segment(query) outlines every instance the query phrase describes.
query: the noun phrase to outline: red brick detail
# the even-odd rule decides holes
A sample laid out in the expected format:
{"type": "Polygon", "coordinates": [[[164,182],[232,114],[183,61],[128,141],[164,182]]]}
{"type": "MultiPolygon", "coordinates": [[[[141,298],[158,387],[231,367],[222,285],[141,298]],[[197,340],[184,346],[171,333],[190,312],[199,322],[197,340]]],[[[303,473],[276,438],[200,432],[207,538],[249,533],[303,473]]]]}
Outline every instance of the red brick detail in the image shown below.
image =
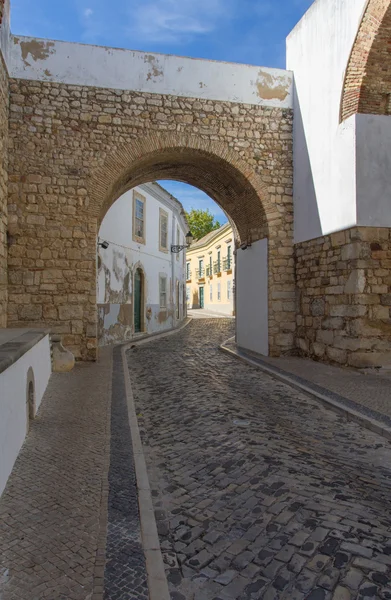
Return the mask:
{"type": "Polygon", "coordinates": [[[341,103],[341,122],[352,115],[358,113],[382,115],[391,113],[391,0],[369,0],[354,44],[347,68],[341,103]]]}

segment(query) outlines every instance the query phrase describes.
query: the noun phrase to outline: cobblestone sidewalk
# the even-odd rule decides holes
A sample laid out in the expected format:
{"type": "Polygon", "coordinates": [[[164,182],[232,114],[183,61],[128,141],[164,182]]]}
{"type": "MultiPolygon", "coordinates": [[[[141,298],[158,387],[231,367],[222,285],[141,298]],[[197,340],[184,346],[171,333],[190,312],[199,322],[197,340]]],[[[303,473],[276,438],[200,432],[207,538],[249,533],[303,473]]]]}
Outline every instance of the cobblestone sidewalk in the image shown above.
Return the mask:
{"type": "Polygon", "coordinates": [[[105,539],[100,534],[101,503],[108,470],[110,422],[111,350],[104,350],[99,364],[78,364],[73,372],[66,374],[53,374],[38,415],[32,425],[0,501],[0,600],[84,600],[92,597],[95,573],[97,586],[103,584],[104,552],[105,539]]]}
{"type": "Polygon", "coordinates": [[[194,320],[187,328],[173,336],[154,341],[129,351],[128,362],[150,477],[161,544],[173,600],[246,600],[265,599],[352,600],[391,599],[391,511],[389,502],[391,489],[391,446],[386,440],[326,409],[311,398],[220,352],[217,346],[234,333],[232,320],[194,320]]]}

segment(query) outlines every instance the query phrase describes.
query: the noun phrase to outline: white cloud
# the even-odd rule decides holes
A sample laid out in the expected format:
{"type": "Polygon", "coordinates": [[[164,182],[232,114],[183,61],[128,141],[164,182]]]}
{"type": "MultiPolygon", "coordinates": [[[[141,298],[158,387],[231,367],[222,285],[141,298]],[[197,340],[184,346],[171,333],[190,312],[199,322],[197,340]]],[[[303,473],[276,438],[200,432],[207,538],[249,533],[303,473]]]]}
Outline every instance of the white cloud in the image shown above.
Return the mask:
{"type": "Polygon", "coordinates": [[[87,8],[85,9],[83,14],[85,18],[88,18],[92,16],[94,12],[91,8],[87,8]]]}
{"type": "Polygon", "coordinates": [[[130,15],[131,19],[131,32],[132,36],[152,42],[181,43],[188,42],[197,37],[212,33],[227,14],[229,3],[225,0],[138,0],[132,3],[130,15]]]}

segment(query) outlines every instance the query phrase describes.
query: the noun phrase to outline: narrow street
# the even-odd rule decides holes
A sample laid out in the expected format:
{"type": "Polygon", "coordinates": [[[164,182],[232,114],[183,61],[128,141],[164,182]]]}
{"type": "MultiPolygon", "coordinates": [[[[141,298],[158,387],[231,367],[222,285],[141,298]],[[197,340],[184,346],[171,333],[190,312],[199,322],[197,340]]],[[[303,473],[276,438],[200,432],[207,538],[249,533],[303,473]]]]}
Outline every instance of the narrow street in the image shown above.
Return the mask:
{"type": "Polygon", "coordinates": [[[132,349],[128,353],[128,364],[147,463],[163,556],[173,600],[279,599],[337,600],[391,598],[391,513],[389,500],[391,489],[391,447],[385,439],[327,410],[311,398],[220,352],[217,346],[233,334],[234,323],[227,319],[199,319],[178,333],[132,349]]]}

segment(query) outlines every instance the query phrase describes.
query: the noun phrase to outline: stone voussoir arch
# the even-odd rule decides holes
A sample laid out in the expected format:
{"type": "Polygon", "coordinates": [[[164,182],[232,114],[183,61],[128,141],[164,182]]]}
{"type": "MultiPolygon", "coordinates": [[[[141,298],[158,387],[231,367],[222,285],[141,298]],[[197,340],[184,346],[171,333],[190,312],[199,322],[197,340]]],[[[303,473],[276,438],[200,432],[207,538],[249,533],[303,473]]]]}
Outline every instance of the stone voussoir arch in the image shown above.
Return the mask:
{"type": "Polygon", "coordinates": [[[346,71],[341,100],[340,117],[341,122],[353,115],[358,113],[384,115],[391,113],[391,0],[368,0],[351,53],[346,71]]]}
{"type": "Polygon", "coordinates": [[[114,148],[112,152],[106,155],[100,166],[93,172],[89,182],[90,211],[100,223],[107,211],[119,196],[137,185],[158,179],[174,179],[194,185],[210,195],[227,213],[236,230],[235,234],[238,241],[250,238],[254,241],[268,236],[268,212],[272,211],[272,203],[267,186],[252,166],[247,164],[236,151],[227,144],[197,136],[174,132],[167,133],[154,133],[133,139],[128,142],[114,148]]]}

